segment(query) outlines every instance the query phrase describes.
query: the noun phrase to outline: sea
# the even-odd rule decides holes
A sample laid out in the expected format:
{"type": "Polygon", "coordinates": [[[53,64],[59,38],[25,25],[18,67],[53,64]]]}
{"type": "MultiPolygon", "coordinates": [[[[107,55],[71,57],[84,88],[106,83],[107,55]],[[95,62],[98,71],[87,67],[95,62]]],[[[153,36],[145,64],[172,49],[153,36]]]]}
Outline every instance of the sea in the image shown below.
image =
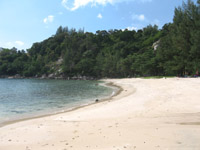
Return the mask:
{"type": "Polygon", "coordinates": [[[114,87],[106,86],[105,82],[99,81],[93,81],[71,80],[63,80],[31,79],[0,79],[0,125],[7,123],[5,122],[10,122],[18,120],[36,117],[47,115],[54,114],[66,111],[71,110],[78,107],[94,103],[96,99],[101,100],[112,96],[118,89],[114,87]]]}

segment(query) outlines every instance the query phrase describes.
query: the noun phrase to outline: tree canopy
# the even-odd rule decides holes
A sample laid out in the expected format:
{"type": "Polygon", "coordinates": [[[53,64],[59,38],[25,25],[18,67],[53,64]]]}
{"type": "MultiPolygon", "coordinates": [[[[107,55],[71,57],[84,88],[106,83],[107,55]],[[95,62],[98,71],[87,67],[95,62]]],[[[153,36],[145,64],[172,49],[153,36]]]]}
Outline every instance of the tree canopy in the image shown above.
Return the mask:
{"type": "Polygon", "coordinates": [[[108,30],[96,31],[96,33],[85,32],[82,28],[78,30],[60,26],[54,35],[44,41],[33,44],[31,48],[26,51],[21,51],[14,49],[4,49],[0,50],[0,76],[9,75],[14,75],[18,74],[26,77],[30,77],[54,74],[56,76],[68,77],[79,76],[88,76],[100,78],[105,77],[113,78],[116,77],[129,77],[146,76],[169,75],[176,76],[193,75],[198,74],[200,67],[200,2],[199,0],[195,3],[190,0],[188,0],[186,4],[184,1],[182,6],[175,8],[173,22],[165,24],[162,29],[158,29],[158,26],[149,25],[143,29],[135,31],[123,30],[108,30]]]}

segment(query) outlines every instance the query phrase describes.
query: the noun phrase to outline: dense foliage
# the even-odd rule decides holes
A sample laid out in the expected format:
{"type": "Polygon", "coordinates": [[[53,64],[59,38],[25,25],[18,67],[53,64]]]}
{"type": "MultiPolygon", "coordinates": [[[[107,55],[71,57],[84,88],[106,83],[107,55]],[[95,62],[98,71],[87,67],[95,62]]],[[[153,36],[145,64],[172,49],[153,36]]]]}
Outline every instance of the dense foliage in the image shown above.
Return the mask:
{"type": "Polygon", "coordinates": [[[175,9],[173,23],[165,24],[160,31],[157,26],[150,25],[138,31],[120,30],[98,31],[95,33],[84,32],[83,30],[68,29],[67,27],[58,27],[56,34],[40,43],[34,43],[32,47],[25,52],[14,49],[9,50],[5,49],[0,50],[0,75],[14,75],[18,74],[22,76],[31,77],[36,76],[49,75],[66,77],[81,76],[104,77],[128,77],[145,76],[168,75],[193,75],[197,73],[200,68],[200,0],[195,3],[190,0],[188,2],[183,4],[183,6],[175,9]]]}
{"type": "Polygon", "coordinates": [[[191,75],[198,74],[198,73],[200,69],[200,37],[200,0],[198,0],[196,6],[191,0],[187,0],[189,1],[187,3],[183,3],[183,6],[181,7],[176,8],[172,24],[167,24],[163,27],[162,32],[164,35],[161,39],[160,45],[157,52],[157,57],[159,64],[159,66],[162,70],[163,74],[172,75],[181,75],[179,76],[187,75],[191,75]]]}

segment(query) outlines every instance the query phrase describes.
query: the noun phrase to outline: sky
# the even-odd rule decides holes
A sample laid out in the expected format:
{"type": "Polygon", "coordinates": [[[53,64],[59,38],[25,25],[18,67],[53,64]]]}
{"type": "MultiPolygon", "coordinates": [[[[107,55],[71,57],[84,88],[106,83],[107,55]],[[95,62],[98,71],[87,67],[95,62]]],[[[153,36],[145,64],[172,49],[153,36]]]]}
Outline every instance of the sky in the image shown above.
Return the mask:
{"type": "Polygon", "coordinates": [[[166,23],[172,22],[175,8],[182,5],[182,0],[0,0],[0,47],[9,48],[15,47],[20,50],[24,49],[25,50],[31,47],[33,43],[42,41],[50,37],[55,34],[58,27],[60,26],[78,29],[83,29],[88,32],[92,32],[94,33],[98,30],[123,29],[134,30],[142,29],[144,27],[150,24],[154,25],[155,23],[160,29],[166,23]]]}

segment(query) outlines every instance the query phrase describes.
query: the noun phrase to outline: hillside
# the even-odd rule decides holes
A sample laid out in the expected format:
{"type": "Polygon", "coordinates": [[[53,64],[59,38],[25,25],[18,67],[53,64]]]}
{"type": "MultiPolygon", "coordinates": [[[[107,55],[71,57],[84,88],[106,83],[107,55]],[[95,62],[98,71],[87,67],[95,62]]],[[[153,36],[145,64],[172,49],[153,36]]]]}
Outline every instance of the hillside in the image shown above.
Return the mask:
{"type": "Polygon", "coordinates": [[[96,78],[109,77],[107,78],[126,77],[151,76],[167,75],[174,76],[197,75],[200,68],[200,7],[200,0],[196,4],[189,0],[188,2],[175,9],[173,23],[165,24],[162,29],[157,29],[159,27],[150,25],[138,31],[121,30],[97,31],[94,33],[86,32],[82,30],[68,29],[68,27],[59,27],[54,35],[44,41],[33,44],[31,48],[26,51],[21,51],[14,49],[1,49],[0,54],[0,77],[9,76],[25,77],[62,78],[84,78],[82,77],[96,78]]]}

